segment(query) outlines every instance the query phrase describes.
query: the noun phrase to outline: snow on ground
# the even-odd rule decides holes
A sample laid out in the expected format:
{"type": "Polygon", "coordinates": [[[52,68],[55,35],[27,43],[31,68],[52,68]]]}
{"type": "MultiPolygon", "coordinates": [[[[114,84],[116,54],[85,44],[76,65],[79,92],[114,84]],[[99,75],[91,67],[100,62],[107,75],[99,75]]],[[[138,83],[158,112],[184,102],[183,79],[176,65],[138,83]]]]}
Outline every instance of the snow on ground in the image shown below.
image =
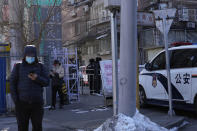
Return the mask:
{"type": "Polygon", "coordinates": [[[93,109],[91,110],[92,112],[97,111],[106,111],[110,109],[107,108],[103,108],[99,109],[93,109]]]}
{"type": "Polygon", "coordinates": [[[48,109],[52,106],[45,106],[44,109],[48,109]]]}
{"type": "Polygon", "coordinates": [[[113,117],[109,119],[103,124],[98,128],[93,131],[174,131],[178,130],[176,128],[169,130],[165,128],[160,126],[153,122],[147,117],[141,114],[137,111],[136,112],[136,113],[132,118],[127,116],[123,114],[119,114],[118,116],[113,117]]]}
{"type": "Polygon", "coordinates": [[[77,112],[81,110],[79,109],[70,110],[73,112],[77,112]]]}
{"type": "Polygon", "coordinates": [[[90,111],[77,111],[79,112],[75,112],[78,114],[88,113],[90,111]]]}
{"type": "Polygon", "coordinates": [[[80,109],[76,109],[70,111],[77,113],[78,114],[79,114],[91,112],[105,111],[109,110],[109,108],[103,107],[95,107],[97,108],[86,110],[80,109]]]}
{"type": "Polygon", "coordinates": [[[92,94],[94,95],[103,97],[103,95],[102,94],[94,93],[92,94]]]}

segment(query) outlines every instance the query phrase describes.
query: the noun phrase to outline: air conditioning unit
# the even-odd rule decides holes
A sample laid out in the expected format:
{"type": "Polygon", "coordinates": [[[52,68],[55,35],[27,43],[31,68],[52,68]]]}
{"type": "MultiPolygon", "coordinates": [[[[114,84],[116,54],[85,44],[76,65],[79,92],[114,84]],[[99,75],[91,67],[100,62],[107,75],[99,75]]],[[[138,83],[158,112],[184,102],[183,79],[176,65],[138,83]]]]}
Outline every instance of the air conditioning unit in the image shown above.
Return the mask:
{"type": "Polygon", "coordinates": [[[78,14],[74,11],[72,11],[70,15],[73,17],[76,17],[77,15],[78,14]]]}
{"type": "Polygon", "coordinates": [[[184,8],[178,11],[179,17],[179,21],[189,21],[189,16],[188,9],[184,8]]]}
{"type": "Polygon", "coordinates": [[[75,0],[68,0],[71,5],[73,5],[75,2],[75,0]]]}
{"type": "Polygon", "coordinates": [[[83,7],[84,11],[85,12],[89,12],[89,6],[87,5],[83,7]]]}
{"type": "Polygon", "coordinates": [[[120,7],[120,5],[121,1],[120,3],[121,0],[104,0],[104,7],[109,9],[118,8],[119,10],[120,7]]]}
{"type": "Polygon", "coordinates": [[[195,29],[195,23],[193,22],[187,22],[187,28],[194,29],[195,29]]]}
{"type": "Polygon", "coordinates": [[[110,55],[111,53],[111,51],[104,51],[102,52],[98,52],[98,55],[102,56],[105,55],[110,55]]]}

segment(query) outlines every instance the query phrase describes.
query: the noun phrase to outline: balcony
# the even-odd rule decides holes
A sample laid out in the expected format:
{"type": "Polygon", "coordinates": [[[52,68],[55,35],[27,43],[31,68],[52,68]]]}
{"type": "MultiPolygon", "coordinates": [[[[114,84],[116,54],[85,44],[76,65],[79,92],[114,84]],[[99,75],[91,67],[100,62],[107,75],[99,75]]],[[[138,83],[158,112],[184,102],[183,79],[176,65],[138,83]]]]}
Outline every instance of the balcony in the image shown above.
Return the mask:
{"type": "Polygon", "coordinates": [[[104,17],[100,18],[93,20],[87,22],[87,26],[89,30],[90,29],[95,26],[100,25],[104,23],[110,22],[110,17],[104,17]]]}

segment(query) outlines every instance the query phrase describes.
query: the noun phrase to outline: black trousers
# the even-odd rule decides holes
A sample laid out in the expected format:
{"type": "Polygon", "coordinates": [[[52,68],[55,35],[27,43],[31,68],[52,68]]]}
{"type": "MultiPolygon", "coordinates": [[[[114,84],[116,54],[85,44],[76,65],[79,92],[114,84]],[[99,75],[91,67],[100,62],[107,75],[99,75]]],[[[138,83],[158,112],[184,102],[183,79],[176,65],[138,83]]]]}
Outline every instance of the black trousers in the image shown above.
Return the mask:
{"type": "Polygon", "coordinates": [[[89,82],[90,94],[94,93],[95,89],[94,88],[94,77],[93,76],[89,76],[89,82]]]}
{"type": "Polygon", "coordinates": [[[37,103],[31,104],[24,102],[20,102],[15,105],[16,115],[17,122],[18,126],[18,131],[28,131],[29,125],[29,120],[31,120],[32,124],[32,131],[42,131],[42,122],[44,113],[43,104],[37,103]]]}
{"type": "Polygon", "coordinates": [[[64,102],[62,90],[62,86],[52,86],[52,106],[54,106],[55,108],[56,102],[56,96],[57,92],[58,92],[60,100],[60,104],[59,102],[60,106],[63,105],[64,102]]]}
{"type": "Polygon", "coordinates": [[[98,76],[95,76],[94,82],[95,88],[95,92],[99,94],[100,94],[101,86],[101,79],[100,75],[96,75],[98,76]]]}

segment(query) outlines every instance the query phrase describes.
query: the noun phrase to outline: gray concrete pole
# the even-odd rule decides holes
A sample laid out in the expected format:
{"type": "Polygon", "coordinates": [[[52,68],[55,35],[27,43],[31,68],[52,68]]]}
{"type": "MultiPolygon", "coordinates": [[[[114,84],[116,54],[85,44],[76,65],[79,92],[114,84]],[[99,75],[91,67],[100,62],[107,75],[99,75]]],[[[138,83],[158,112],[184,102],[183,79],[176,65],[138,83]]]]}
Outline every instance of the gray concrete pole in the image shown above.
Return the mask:
{"type": "Polygon", "coordinates": [[[112,74],[113,82],[113,112],[114,116],[118,114],[118,57],[117,42],[117,14],[116,16],[117,11],[114,9],[113,11],[112,9],[111,16],[111,40],[112,52],[112,56],[113,72],[113,76],[112,74]]]}
{"type": "Polygon", "coordinates": [[[173,114],[172,103],[172,94],[171,81],[170,66],[170,60],[168,48],[168,34],[166,30],[166,18],[163,18],[163,24],[164,38],[165,48],[166,62],[167,75],[168,81],[168,87],[169,101],[169,111],[168,113],[171,117],[174,113],[173,114]]]}
{"type": "Polygon", "coordinates": [[[136,62],[137,54],[137,0],[121,0],[121,33],[120,54],[120,79],[119,84],[120,82],[119,91],[119,104],[118,113],[122,113],[126,115],[131,117],[135,114],[136,110],[136,92],[137,70],[136,72],[137,66],[136,62]]]}

